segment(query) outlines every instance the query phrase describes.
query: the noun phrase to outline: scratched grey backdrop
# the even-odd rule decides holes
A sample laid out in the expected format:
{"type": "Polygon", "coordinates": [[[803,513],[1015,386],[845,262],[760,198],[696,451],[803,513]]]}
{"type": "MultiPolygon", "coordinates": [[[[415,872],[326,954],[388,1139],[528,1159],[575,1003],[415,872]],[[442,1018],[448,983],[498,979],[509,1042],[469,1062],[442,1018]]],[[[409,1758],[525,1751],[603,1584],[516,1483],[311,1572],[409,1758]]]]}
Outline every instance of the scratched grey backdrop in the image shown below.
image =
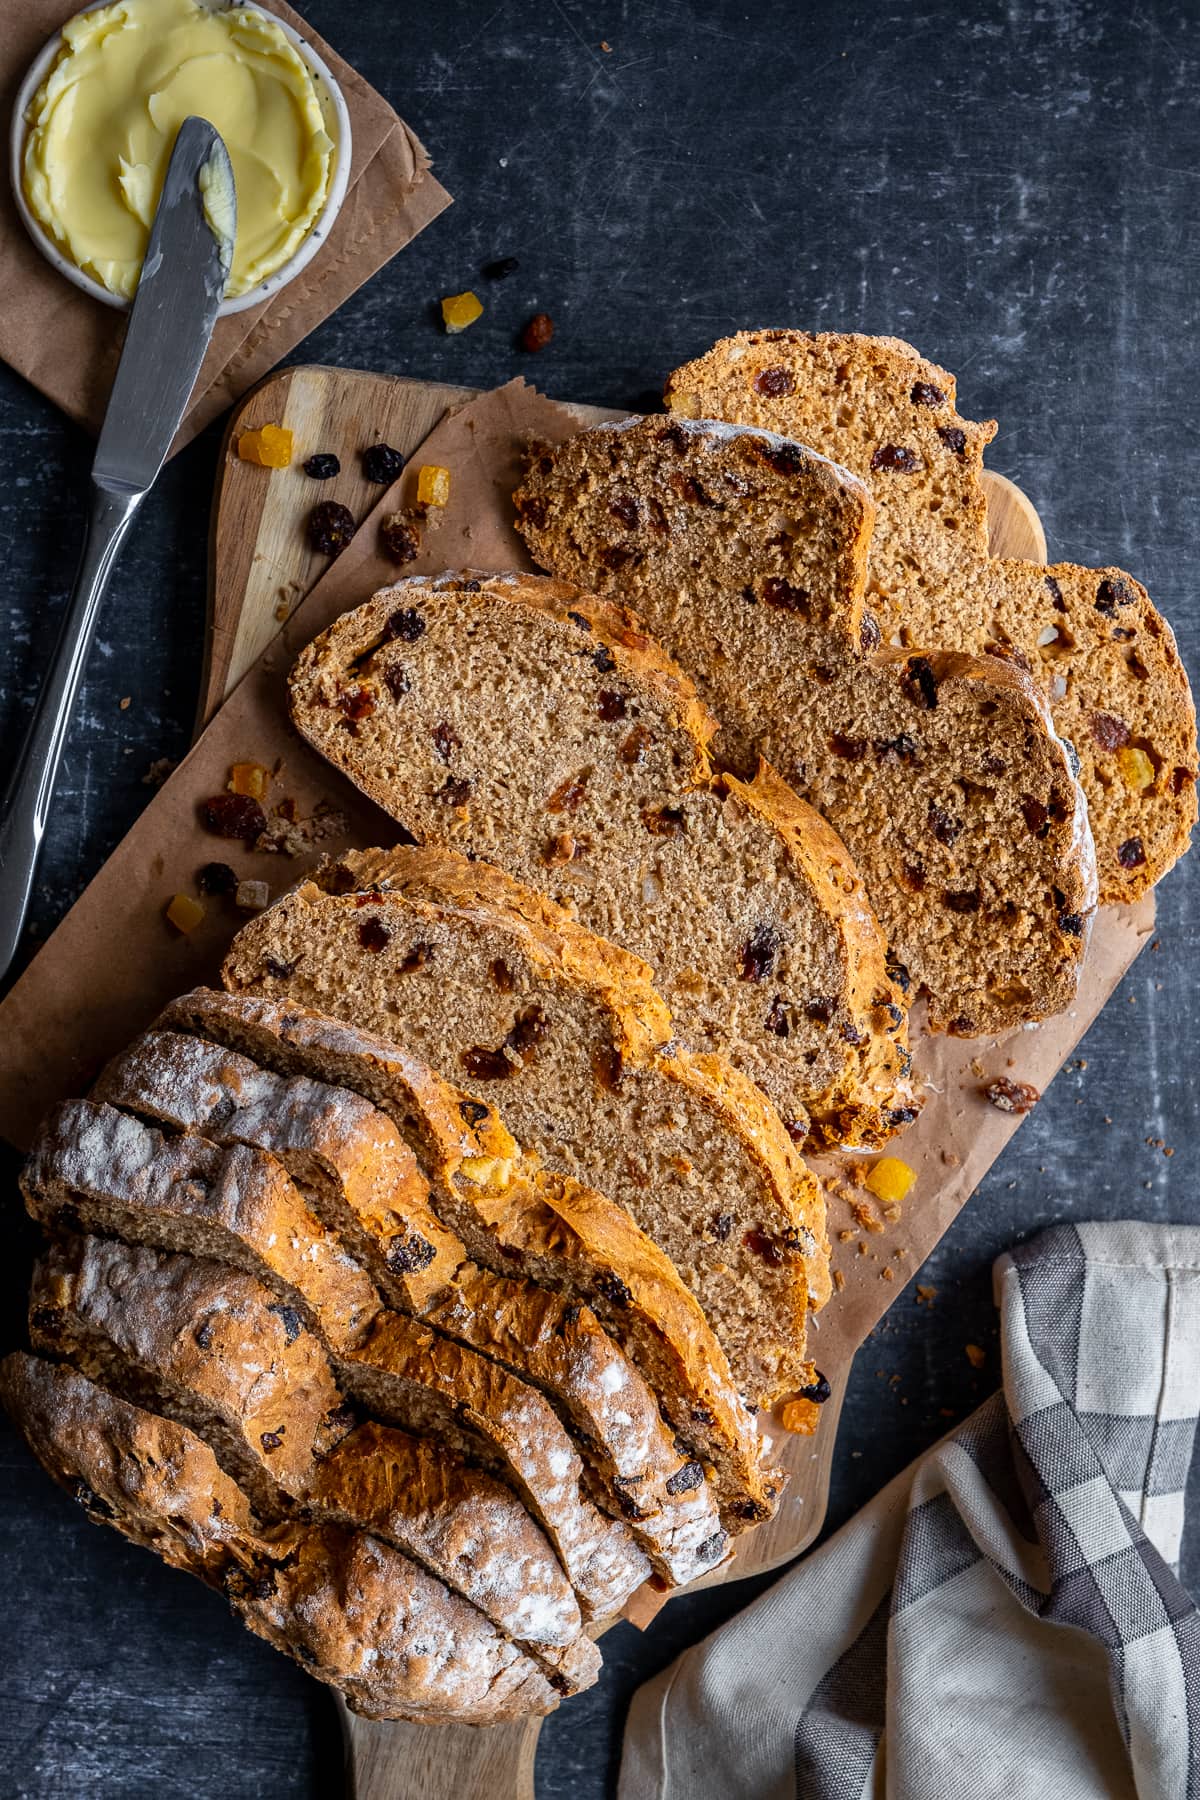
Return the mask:
{"type": "MultiPolygon", "coordinates": [[[[988,459],[1037,499],[1054,555],[1127,564],[1172,618],[1193,673],[1200,667],[1194,528],[1200,457],[1196,407],[1200,9],[1186,4],[838,4],[537,1],[396,7],[387,0],[311,0],[307,15],[424,135],[458,204],[302,348],[299,357],[490,386],[525,366],[514,335],[535,307],[552,313],[558,333],[534,372],[551,394],[616,406],[645,404],[672,366],[736,326],[782,323],[902,334],[959,373],[962,409],[1003,425],[988,459]],[[474,284],[487,299],[486,316],[463,337],[445,338],[432,317],[436,296],[474,284]],[[501,287],[479,281],[481,262],[516,254],[522,267],[501,287]]],[[[25,1796],[329,1796],[340,1788],[333,1710],[313,1683],[232,1624],[221,1601],[87,1524],[7,1432],[0,1441],[5,1667],[0,1689],[0,1792],[25,1796]]],[[[829,1519],[837,1524],[998,1381],[988,1269],[998,1250],[1052,1220],[1074,1217],[1196,1218],[1196,861],[1172,875],[1160,893],[1159,951],[1145,955],[1081,1050],[1088,1066],[1060,1078],[919,1278],[938,1290],[931,1310],[904,1293],[859,1358],[842,1425],[829,1519]],[[979,1373],[965,1359],[968,1339],[990,1352],[979,1373]]],[[[34,932],[45,935],[146,803],[148,764],[186,747],[198,679],[215,428],[170,466],[122,559],[68,753],[34,911],[34,932]]],[[[21,382],[0,369],[0,542],[3,546],[0,714],[7,752],[32,698],[71,575],[89,445],[21,382]]],[[[645,1638],[622,1626],[605,1640],[605,1678],[545,1726],[538,1793],[594,1800],[612,1790],[621,1714],[632,1689],[764,1584],[674,1604],[645,1638]]],[[[10,1199],[0,1318],[6,1343],[17,1341],[30,1237],[10,1199]]],[[[1194,1533],[1186,1567],[1200,1579],[1194,1533]]]]}

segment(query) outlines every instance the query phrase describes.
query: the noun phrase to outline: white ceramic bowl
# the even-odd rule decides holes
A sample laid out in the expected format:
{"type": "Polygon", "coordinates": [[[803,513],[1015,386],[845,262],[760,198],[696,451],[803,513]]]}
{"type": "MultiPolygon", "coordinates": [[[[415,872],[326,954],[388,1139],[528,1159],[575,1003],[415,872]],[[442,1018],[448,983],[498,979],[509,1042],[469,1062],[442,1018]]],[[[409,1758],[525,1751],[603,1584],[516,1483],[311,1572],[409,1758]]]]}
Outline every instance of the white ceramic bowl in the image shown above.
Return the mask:
{"type": "MultiPolygon", "coordinates": [[[[217,316],[229,316],[263,303],[292,281],[313,259],[336,219],[347,192],[352,148],[351,122],[343,93],[325,63],[292,27],[251,0],[228,0],[232,6],[247,6],[269,18],[294,46],[315,79],[327,131],[335,143],[334,172],[323,209],[291,256],[275,273],[242,295],[225,298],[217,316]]],[[[10,126],[10,179],[19,214],[32,239],[46,260],[73,285],[110,307],[126,311],[131,302],[113,293],[72,263],[43,228],[30,209],[23,189],[22,172],[27,110],[61,46],[61,32],[48,42],[27,71],[16,98],[10,126]]],[[[93,0],[78,11],[94,11],[111,0],[93,0]]]]}

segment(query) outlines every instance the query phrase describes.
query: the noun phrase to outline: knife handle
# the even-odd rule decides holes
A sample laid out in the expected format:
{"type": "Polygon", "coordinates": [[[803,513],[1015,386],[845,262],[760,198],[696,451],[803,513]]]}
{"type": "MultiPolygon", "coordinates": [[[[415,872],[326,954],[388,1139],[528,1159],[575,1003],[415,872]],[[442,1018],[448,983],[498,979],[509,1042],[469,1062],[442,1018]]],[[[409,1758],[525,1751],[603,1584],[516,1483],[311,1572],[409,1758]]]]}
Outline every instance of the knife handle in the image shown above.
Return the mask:
{"type": "Polygon", "coordinates": [[[7,972],[20,941],[56,778],[99,609],[122,540],[144,495],[138,492],[114,492],[95,486],[78,572],[47,673],[0,807],[0,978],[7,972]]]}

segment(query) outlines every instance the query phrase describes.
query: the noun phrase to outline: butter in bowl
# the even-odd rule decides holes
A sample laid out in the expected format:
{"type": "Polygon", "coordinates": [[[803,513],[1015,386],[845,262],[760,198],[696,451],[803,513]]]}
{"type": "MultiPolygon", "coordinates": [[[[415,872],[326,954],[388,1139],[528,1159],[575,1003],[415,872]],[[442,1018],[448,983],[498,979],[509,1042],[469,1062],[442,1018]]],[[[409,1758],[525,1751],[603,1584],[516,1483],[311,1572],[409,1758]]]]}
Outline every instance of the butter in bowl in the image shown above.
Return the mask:
{"type": "MultiPolygon", "coordinates": [[[[347,190],[351,150],[349,117],[344,98],[327,66],[289,25],[248,0],[237,4],[202,4],[200,0],[102,0],[71,18],[30,67],[18,95],[11,128],[11,181],[22,219],[42,253],[66,278],[105,304],[125,308],[135,292],[166,166],[179,126],[191,114],[214,124],[229,149],[236,190],[237,237],[221,314],[237,313],[268,299],[308,265],[333,223],[347,190]]],[[[221,237],[234,210],[216,186],[205,196],[212,228],[221,237]]]]}

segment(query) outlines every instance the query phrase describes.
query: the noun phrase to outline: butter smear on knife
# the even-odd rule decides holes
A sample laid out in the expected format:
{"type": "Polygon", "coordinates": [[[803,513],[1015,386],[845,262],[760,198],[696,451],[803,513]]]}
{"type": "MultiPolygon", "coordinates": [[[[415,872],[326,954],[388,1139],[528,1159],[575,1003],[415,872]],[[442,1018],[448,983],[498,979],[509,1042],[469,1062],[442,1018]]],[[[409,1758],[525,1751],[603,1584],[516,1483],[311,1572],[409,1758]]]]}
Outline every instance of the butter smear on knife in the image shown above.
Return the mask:
{"type": "MultiPolygon", "coordinates": [[[[227,293],[239,296],[286,264],[319,216],[329,191],[336,155],[313,74],[274,20],[250,7],[209,8],[195,0],[119,0],[75,17],[63,29],[63,46],[28,110],[22,175],[25,194],[35,218],[68,258],[117,296],[133,296],[177,128],[189,114],[205,118],[218,129],[230,153],[236,186],[237,235],[227,293]]],[[[211,224],[220,239],[228,209],[216,192],[205,194],[211,224]]]]}

